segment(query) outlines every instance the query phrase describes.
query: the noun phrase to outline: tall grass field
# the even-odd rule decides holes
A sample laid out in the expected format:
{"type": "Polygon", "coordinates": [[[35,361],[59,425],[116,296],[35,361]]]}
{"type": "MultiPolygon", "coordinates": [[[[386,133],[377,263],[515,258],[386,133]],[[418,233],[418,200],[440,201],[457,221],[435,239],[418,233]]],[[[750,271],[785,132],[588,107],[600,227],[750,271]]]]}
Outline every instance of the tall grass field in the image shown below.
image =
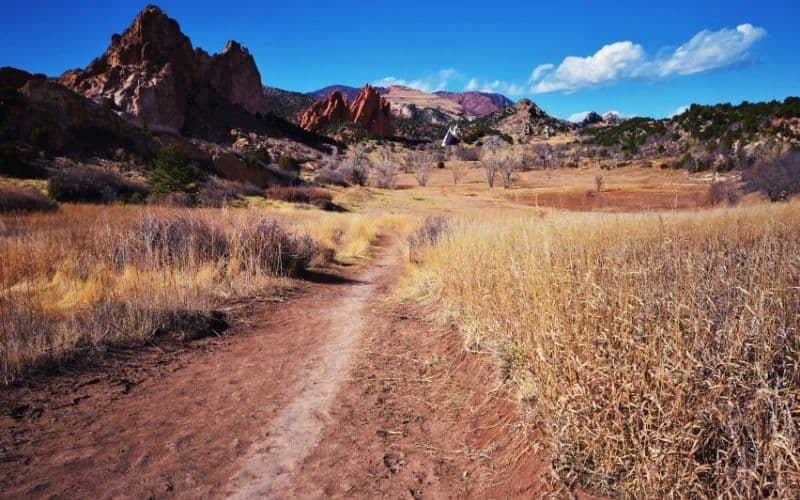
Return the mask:
{"type": "Polygon", "coordinates": [[[567,214],[554,212],[528,218],[492,212],[477,220],[454,219],[436,242],[414,249],[411,259],[418,263],[410,284],[415,298],[437,305],[442,317],[458,322],[467,348],[493,351],[514,383],[531,424],[541,435],[548,464],[563,486],[602,495],[643,498],[680,497],[791,497],[800,487],[800,203],[787,203],[674,214],[567,214]]]}
{"type": "Polygon", "coordinates": [[[309,266],[326,266],[332,259],[349,260],[364,258],[379,230],[399,230],[411,221],[399,216],[374,217],[313,211],[281,213],[264,209],[179,209],[167,207],[64,205],[56,212],[0,216],[0,381],[8,383],[34,368],[53,368],[83,353],[92,354],[110,345],[143,343],[162,332],[214,329],[216,309],[231,302],[271,296],[292,285],[290,280],[309,266]]]}

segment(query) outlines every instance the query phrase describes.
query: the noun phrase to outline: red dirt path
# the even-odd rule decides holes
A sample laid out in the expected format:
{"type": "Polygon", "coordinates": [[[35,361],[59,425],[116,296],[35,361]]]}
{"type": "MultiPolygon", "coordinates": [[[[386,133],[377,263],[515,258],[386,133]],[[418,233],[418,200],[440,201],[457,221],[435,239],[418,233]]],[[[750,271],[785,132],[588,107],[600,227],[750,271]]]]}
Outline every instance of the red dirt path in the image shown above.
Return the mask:
{"type": "Polygon", "coordinates": [[[25,385],[0,389],[0,491],[3,498],[38,497],[244,497],[408,497],[421,498],[490,497],[534,497],[542,484],[540,467],[517,427],[521,420],[496,367],[487,359],[463,352],[456,333],[441,334],[385,300],[402,270],[399,241],[383,237],[372,262],[366,266],[338,267],[314,276],[300,296],[287,303],[254,305],[241,316],[234,333],[189,344],[162,345],[109,355],[100,366],[28,381],[25,385]]]}

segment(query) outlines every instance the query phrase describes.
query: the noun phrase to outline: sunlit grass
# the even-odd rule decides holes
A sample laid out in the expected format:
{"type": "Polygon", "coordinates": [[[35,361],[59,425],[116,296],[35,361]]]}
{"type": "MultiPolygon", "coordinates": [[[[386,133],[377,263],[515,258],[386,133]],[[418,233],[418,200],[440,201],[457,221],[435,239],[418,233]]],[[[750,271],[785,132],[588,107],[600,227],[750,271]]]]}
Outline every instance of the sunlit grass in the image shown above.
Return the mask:
{"type": "Polygon", "coordinates": [[[418,253],[419,264],[408,284],[411,296],[438,307],[440,317],[458,322],[467,348],[494,351],[518,389],[519,398],[543,441],[546,458],[563,484],[613,496],[639,497],[796,496],[800,486],[800,204],[794,203],[676,214],[570,214],[547,212],[527,218],[496,211],[472,220],[454,218],[452,233],[418,253]]]}

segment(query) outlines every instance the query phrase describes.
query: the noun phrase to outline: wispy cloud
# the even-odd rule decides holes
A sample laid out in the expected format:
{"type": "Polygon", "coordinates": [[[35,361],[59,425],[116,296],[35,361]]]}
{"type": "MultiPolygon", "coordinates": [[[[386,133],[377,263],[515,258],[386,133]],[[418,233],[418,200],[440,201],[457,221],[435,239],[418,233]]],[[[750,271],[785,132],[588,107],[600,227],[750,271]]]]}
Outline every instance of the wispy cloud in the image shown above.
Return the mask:
{"type": "Polygon", "coordinates": [[[456,70],[452,68],[448,68],[424,75],[419,78],[409,80],[398,78],[394,76],[388,76],[374,82],[374,85],[385,87],[393,85],[400,85],[416,89],[425,92],[433,92],[441,90],[446,90],[453,81],[463,81],[464,77],[456,70]]]}
{"type": "Polygon", "coordinates": [[[587,88],[609,85],[625,80],[642,78],[659,79],[705,72],[728,67],[749,61],[749,48],[766,35],[765,29],[749,24],[742,24],[733,29],[727,28],[716,31],[703,30],[674,50],[663,49],[654,57],[648,57],[642,45],[627,40],[605,45],[592,55],[584,57],[568,56],[558,65],[544,64],[537,66],[529,78],[532,93],[564,92],[570,93],[587,88]]]}
{"type": "Polygon", "coordinates": [[[491,93],[501,93],[506,95],[515,96],[522,95],[527,90],[526,86],[507,82],[505,81],[497,80],[482,82],[476,78],[471,78],[463,89],[466,91],[477,91],[491,93]]]}
{"type": "MultiPolygon", "coordinates": [[[[573,123],[579,123],[583,121],[592,111],[580,111],[582,112],[577,112],[570,115],[567,120],[573,123]]],[[[601,113],[601,116],[605,117],[605,116],[610,114],[619,117],[624,117],[619,111],[615,110],[610,110],[604,113],[601,113]]]]}

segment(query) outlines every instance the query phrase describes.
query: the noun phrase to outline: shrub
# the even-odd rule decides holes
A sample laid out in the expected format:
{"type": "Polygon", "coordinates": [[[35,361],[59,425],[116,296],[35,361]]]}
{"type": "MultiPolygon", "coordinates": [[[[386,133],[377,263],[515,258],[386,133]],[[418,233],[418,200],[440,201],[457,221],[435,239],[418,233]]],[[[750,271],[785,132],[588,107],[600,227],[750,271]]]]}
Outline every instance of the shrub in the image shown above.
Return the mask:
{"type": "Polygon", "coordinates": [[[219,177],[210,177],[201,186],[196,198],[197,203],[201,206],[223,208],[232,202],[240,199],[244,196],[256,196],[262,194],[262,190],[256,186],[252,184],[217,178],[219,177]]]}
{"type": "Polygon", "coordinates": [[[30,144],[37,149],[41,151],[47,151],[49,144],[49,133],[47,127],[36,127],[31,130],[29,140],[30,144]]]}
{"type": "Polygon", "coordinates": [[[725,202],[729,205],[734,205],[739,202],[741,195],[740,189],[736,183],[729,181],[714,181],[709,187],[709,201],[713,206],[725,202]]]}
{"type": "Polygon", "coordinates": [[[282,156],[279,160],[279,166],[281,170],[295,172],[299,172],[300,168],[299,162],[294,158],[290,156],[282,156]]]}
{"type": "Polygon", "coordinates": [[[47,189],[50,197],[61,202],[111,203],[117,201],[127,201],[137,192],[140,198],[147,194],[147,188],[142,185],[122,179],[113,172],[96,167],[80,166],[59,171],[49,179],[47,189]]]}
{"type": "Polygon", "coordinates": [[[214,261],[227,257],[229,253],[228,242],[224,232],[201,219],[188,214],[168,215],[155,213],[143,215],[138,221],[135,230],[134,241],[142,246],[139,253],[148,256],[154,256],[160,265],[186,266],[204,262],[214,261]]]}
{"type": "Polygon", "coordinates": [[[779,158],[765,161],[742,171],[742,179],[747,192],[760,192],[764,194],[772,201],[784,201],[800,192],[800,153],[795,152],[779,158]]]}
{"type": "Polygon", "coordinates": [[[237,250],[237,258],[245,268],[259,269],[279,276],[295,276],[307,268],[314,259],[323,253],[310,237],[293,235],[281,227],[277,222],[264,218],[254,220],[245,226],[239,236],[239,241],[243,243],[237,250]]]}
{"type": "Polygon", "coordinates": [[[265,196],[270,199],[278,200],[295,203],[311,203],[315,200],[323,200],[332,201],[332,196],[329,192],[319,189],[304,187],[277,187],[266,190],[265,196]]]}
{"type": "Polygon", "coordinates": [[[25,189],[12,185],[0,185],[0,213],[7,212],[22,212],[45,211],[52,211],[57,209],[58,205],[54,202],[46,197],[39,191],[35,189],[25,189]]]}
{"type": "Polygon", "coordinates": [[[17,152],[13,145],[0,145],[0,175],[6,175],[11,177],[27,179],[37,179],[46,178],[47,174],[46,170],[42,167],[34,165],[30,165],[20,160],[17,156],[17,152]]]}
{"type": "Polygon", "coordinates": [[[437,164],[437,168],[442,169],[446,168],[445,167],[445,165],[444,161],[438,161],[437,164]]]}
{"type": "Polygon", "coordinates": [[[151,190],[154,195],[164,195],[168,193],[181,192],[188,193],[196,188],[195,183],[199,180],[200,176],[196,169],[189,164],[188,160],[182,150],[174,145],[164,147],[160,150],[154,164],[155,167],[151,173],[151,190]]]}
{"type": "Polygon", "coordinates": [[[409,253],[409,258],[412,263],[421,264],[420,254],[420,250],[428,246],[433,246],[438,242],[440,238],[449,233],[450,229],[450,224],[448,220],[441,216],[428,216],[419,228],[407,238],[409,253]]]}
{"type": "Polygon", "coordinates": [[[327,165],[320,170],[319,170],[316,181],[320,183],[346,187],[350,185],[349,179],[352,178],[345,169],[341,166],[333,166],[327,165]]]}
{"type": "Polygon", "coordinates": [[[161,195],[156,195],[148,197],[148,202],[153,205],[172,207],[180,207],[187,208],[195,206],[195,198],[188,193],[180,192],[173,193],[168,193],[161,195]]]}
{"type": "Polygon", "coordinates": [[[118,108],[115,102],[111,97],[106,96],[101,99],[101,105],[105,108],[113,111],[118,109],[118,108]]]}
{"type": "Polygon", "coordinates": [[[388,148],[384,147],[381,151],[378,158],[373,164],[373,169],[376,186],[385,189],[389,189],[394,187],[395,182],[398,169],[398,165],[394,161],[392,157],[391,152],[388,148]]]}
{"type": "Polygon", "coordinates": [[[412,173],[417,181],[418,185],[424,187],[427,183],[433,164],[433,159],[428,152],[412,150],[413,151],[408,151],[405,157],[406,171],[412,173]]]}
{"type": "Polygon", "coordinates": [[[254,168],[265,165],[271,163],[271,159],[268,152],[264,148],[258,147],[248,147],[244,153],[244,158],[247,165],[254,168]]]}

